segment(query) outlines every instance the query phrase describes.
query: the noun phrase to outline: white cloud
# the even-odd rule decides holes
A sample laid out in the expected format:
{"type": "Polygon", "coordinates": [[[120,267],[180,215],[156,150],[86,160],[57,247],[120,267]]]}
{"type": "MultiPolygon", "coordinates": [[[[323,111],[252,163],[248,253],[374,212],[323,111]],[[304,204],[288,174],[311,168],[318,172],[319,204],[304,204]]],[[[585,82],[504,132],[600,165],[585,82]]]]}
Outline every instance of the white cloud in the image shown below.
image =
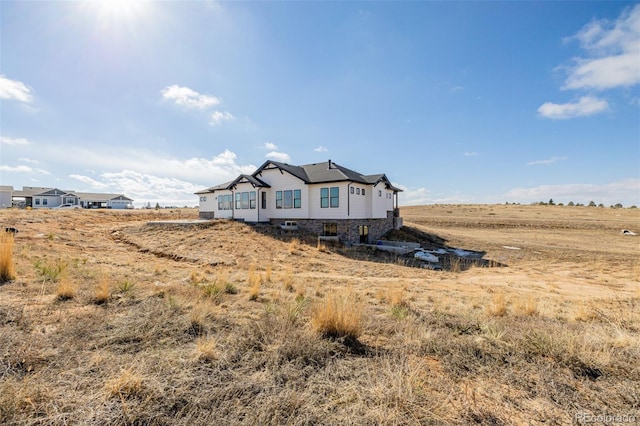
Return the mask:
{"type": "Polygon", "coordinates": [[[266,142],[263,147],[263,148],[268,150],[273,151],[279,148],[274,144],[270,142],[266,142]]]}
{"type": "Polygon", "coordinates": [[[587,54],[588,58],[576,58],[574,67],[569,67],[569,74],[563,88],[568,89],[594,89],[601,90],[619,87],[628,87],[640,83],[640,61],[638,57],[640,50],[640,4],[634,7],[625,9],[614,23],[604,20],[595,20],[585,26],[575,35],[567,40],[577,39],[587,54]]]}
{"type": "Polygon", "coordinates": [[[527,166],[540,165],[550,165],[556,162],[561,161],[566,159],[566,157],[561,157],[553,156],[553,157],[543,160],[539,160],[531,161],[526,163],[527,166]]]}
{"type": "Polygon", "coordinates": [[[450,88],[450,92],[456,92],[463,91],[464,89],[464,87],[462,86],[454,86],[450,88]]]}
{"type": "Polygon", "coordinates": [[[328,150],[327,148],[321,145],[315,148],[314,147],[314,152],[319,152],[317,153],[323,152],[327,152],[328,150]]]}
{"type": "Polygon", "coordinates": [[[592,201],[598,203],[602,203],[608,206],[620,203],[626,206],[635,205],[640,206],[640,179],[629,179],[606,184],[575,184],[543,185],[530,188],[516,188],[511,190],[504,194],[504,198],[511,202],[527,202],[546,201],[553,198],[555,202],[562,202],[566,204],[570,201],[586,204],[592,201]]]}
{"type": "Polygon", "coordinates": [[[476,152],[466,152],[465,151],[464,156],[477,156],[480,154],[476,152]]]}
{"type": "Polygon", "coordinates": [[[272,159],[276,161],[287,163],[291,161],[291,159],[289,155],[285,153],[273,151],[266,154],[266,158],[272,159]]]}
{"type": "Polygon", "coordinates": [[[24,157],[20,157],[19,159],[18,157],[18,161],[28,163],[34,164],[38,164],[41,163],[37,160],[32,159],[24,157]]]}
{"type": "Polygon", "coordinates": [[[34,174],[32,173],[47,175],[51,173],[46,170],[37,168],[33,168],[25,165],[12,166],[4,165],[0,165],[0,171],[3,171],[13,173],[25,173],[34,174]]]}
{"type": "Polygon", "coordinates": [[[210,125],[215,126],[225,121],[231,120],[235,118],[233,115],[228,112],[224,112],[216,111],[211,115],[211,118],[209,122],[210,125]]]}
{"type": "Polygon", "coordinates": [[[108,184],[97,181],[87,176],[73,174],[68,176],[73,179],[74,179],[91,186],[92,188],[99,189],[103,189],[108,188],[108,184]]]}
{"type": "Polygon", "coordinates": [[[19,81],[8,79],[4,75],[0,75],[0,99],[15,100],[21,102],[28,103],[32,102],[33,98],[32,94],[32,90],[23,83],[19,81]]]}
{"type": "Polygon", "coordinates": [[[400,192],[398,197],[400,206],[435,204],[457,204],[470,203],[473,201],[470,197],[459,194],[450,195],[446,196],[433,194],[429,189],[423,187],[421,188],[410,188],[392,181],[394,186],[403,190],[403,192],[400,192]]]}
{"type": "Polygon", "coordinates": [[[214,96],[200,94],[196,91],[187,87],[183,87],[176,85],[171,85],[161,91],[163,98],[174,101],[178,105],[182,105],[190,108],[205,109],[220,104],[220,99],[214,96]]]}
{"type": "Polygon", "coordinates": [[[558,119],[566,119],[584,116],[588,116],[609,110],[609,106],[606,100],[586,96],[580,98],[579,101],[572,103],[559,104],[548,102],[539,107],[538,112],[543,118],[558,119]]]}
{"type": "Polygon", "coordinates": [[[11,138],[2,136],[1,138],[0,136],[0,142],[1,144],[10,145],[29,145],[30,143],[27,139],[23,138],[11,138]]]}

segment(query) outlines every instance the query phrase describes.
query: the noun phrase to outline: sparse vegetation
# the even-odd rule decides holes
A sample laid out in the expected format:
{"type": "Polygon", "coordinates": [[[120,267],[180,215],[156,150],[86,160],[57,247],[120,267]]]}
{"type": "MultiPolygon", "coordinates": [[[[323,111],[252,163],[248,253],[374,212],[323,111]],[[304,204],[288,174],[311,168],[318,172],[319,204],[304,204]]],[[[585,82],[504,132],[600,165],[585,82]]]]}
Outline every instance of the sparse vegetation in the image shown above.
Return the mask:
{"type": "Polygon", "coordinates": [[[623,413],[640,417],[635,395],[640,394],[640,336],[640,254],[636,237],[621,236],[620,229],[640,230],[639,209],[591,209],[508,205],[496,206],[422,206],[402,208],[406,229],[396,235],[419,236],[428,249],[446,245],[485,253],[483,258],[507,266],[496,268],[469,267],[463,261],[456,273],[408,267],[367,250],[346,256],[339,247],[326,252],[315,250],[316,238],[299,235],[298,256],[289,253],[291,235],[232,221],[215,221],[203,228],[145,227],[146,218],[197,217],[192,209],[172,213],[169,209],[121,212],[111,211],[0,211],[0,218],[9,218],[21,231],[15,239],[12,263],[19,277],[0,286],[0,424],[224,424],[235,418],[250,424],[571,424],[578,409],[591,413],[623,413]],[[58,286],[67,283],[76,290],[72,300],[59,303],[58,286]],[[292,278],[292,290],[283,285],[287,274],[292,278]]]}

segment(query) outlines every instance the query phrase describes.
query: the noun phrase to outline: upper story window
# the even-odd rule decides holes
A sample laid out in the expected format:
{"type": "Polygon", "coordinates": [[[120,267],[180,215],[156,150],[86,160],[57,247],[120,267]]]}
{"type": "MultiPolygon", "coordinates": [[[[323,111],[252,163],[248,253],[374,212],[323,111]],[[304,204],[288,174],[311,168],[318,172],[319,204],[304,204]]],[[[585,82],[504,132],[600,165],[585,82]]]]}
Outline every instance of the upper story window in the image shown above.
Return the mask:
{"type": "Polygon", "coordinates": [[[382,195],[382,191],[380,190],[378,190],[378,196],[381,197],[382,195]]]}

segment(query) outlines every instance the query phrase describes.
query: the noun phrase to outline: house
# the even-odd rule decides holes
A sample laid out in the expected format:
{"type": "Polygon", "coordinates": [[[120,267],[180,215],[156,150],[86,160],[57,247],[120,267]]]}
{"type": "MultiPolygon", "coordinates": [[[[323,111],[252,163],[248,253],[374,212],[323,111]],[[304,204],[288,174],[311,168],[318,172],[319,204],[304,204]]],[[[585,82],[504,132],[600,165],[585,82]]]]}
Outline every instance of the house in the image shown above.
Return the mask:
{"type": "Polygon", "coordinates": [[[54,208],[63,205],[77,206],[83,208],[111,208],[116,209],[133,208],[132,204],[133,200],[121,194],[87,193],[43,187],[23,187],[23,190],[12,190],[12,204],[17,206],[37,208],[54,208]]]}
{"type": "Polygon", "coordinates": [[[398,195],[402,190],[393,186],[385,174],[364,175],[330,161],[298,166],[268,160],[251,175],[243,174],[231,181],[197,192],[199,196],[200,217],[204,219],[227,218],[252,222],[270,222],[277,225],[286,221],[295,221],[298,228],[326,237],[339,237],[341,241],[367,243],[378,239],[388,231],[402,226],[402,220],[399,216],[398,195]]]}
{"type": "Polygon", "coordinates": [[[0,185],[0,208],[7,208],[12,206],[12,198],[13,188],[12,186],[0,185]]]}

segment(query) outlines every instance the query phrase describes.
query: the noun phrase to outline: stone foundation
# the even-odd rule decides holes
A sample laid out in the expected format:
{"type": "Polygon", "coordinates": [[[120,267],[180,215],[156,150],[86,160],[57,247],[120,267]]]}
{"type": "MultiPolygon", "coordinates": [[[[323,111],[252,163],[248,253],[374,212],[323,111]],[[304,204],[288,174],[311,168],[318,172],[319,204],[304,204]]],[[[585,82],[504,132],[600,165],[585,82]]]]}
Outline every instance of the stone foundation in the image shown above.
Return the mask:
{"type": "Polygon", "coordinates": [[[214,219],[214,212],[204,212],[200,211],[199,214],[199,218],[202,219],[208,219],[206,220],[214,219]]]}
{"type": "Polygon", "coordinates": [[[386,233],[394,228],[394,222],[393,212],[388,212],[387,218],[381,219],[273,219],[270,221],[272,225],[277,226],[286,220],[296,221],[299,229],[318,235],[323,235],[324,223],[336,223],[338,236],[342,242],[356,243],[360,243],[359,226],[363,225],[368,226],[369,235],[367,243],[371,244],[382,237],[386,233]]]}

